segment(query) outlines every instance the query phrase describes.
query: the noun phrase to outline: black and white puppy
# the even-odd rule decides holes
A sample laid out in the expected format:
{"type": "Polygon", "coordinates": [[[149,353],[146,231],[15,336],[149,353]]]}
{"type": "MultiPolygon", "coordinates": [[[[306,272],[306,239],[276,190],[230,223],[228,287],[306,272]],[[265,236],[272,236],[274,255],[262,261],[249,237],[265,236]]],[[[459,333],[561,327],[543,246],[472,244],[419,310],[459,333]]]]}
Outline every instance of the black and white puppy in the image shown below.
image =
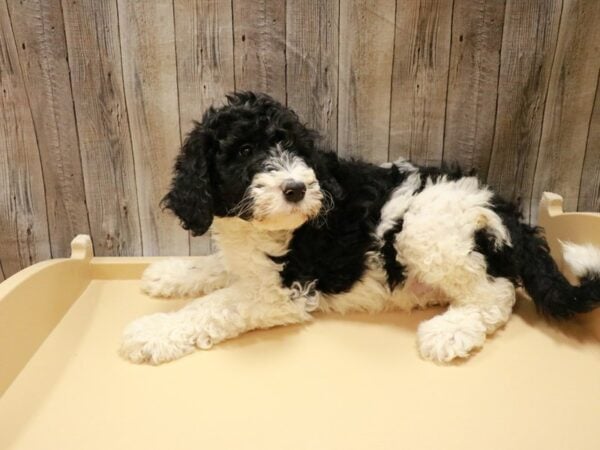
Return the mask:
{"type": "Polygon", "coordinates": [[[348,312],[353,311],[377,312],[395,309],[407,310],[432,304],[449,304],[447,311],[421,324],[418,329],[418,349],[423,358],[443,362],[466,356],[509,319],[515,299],[515,286],[523,285],[542,314],[562,319],[600,306],[600,252],[590,247],[568,246],[565,257],[582,278],[580,286],[571,286],[558,270],[538,229],[521,222],[517,209],[496,196],[475,177],[455,171],[419,167],[404,161],[377,166],[356,160],[346,160],[318,148],[318,135],[301,124],[295,113],[266,95],[247,92],[229,96],[227,105],[218,109],[210,108],[188,136],[176,162],[172,188],[162,202],[179,217],[184,228],[199,236],[210,229],[219,249],[215,254],[193,260],[166,260],[148,267],[143,277],[143,291],[157,297],[200,297],[178,311],[145,316],[131,323],[124,332],[121,353],[131,361],[157,364],[181,357],[197,348],[205,349],[249,330],[310,321],[312,311],[348,312]]]}

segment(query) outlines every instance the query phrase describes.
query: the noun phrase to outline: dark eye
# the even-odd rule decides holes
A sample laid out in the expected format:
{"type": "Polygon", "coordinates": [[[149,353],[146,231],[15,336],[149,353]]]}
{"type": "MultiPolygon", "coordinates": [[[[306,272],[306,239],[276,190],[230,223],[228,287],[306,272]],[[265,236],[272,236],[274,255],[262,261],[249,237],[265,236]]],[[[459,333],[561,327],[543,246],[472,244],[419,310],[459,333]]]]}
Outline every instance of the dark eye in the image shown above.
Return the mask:
{"type": "Polygon", "coordinates": [[[243,145],[239,148],[238,153],[241,157],[246,157],[250,155],[252,151],[252,147],[250,145],[246,144],[247,145],[243,145]]]}

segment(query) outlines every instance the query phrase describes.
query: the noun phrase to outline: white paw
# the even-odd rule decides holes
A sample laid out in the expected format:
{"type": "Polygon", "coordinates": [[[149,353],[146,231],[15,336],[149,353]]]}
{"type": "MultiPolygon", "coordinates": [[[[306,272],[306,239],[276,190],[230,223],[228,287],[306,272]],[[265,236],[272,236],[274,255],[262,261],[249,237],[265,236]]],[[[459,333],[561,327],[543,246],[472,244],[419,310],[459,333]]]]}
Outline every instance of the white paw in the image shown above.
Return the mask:
{"type": "Polygon", "coordinates": [[[473,349],[482,347],[486,338],[486,329],[482,321],[480,313],[475,309],[466,309],[458,308],[449,310],[445,313],[420,324],[418,328],[418,346],[421,356],[425,359],[437,362],[448,362],[456,358],[466,358],[473,349]]]}
{"type": "Polygon", "coordinates": [[[119,353],[125,358],[135,363],[144,363],[159,364],[179,358],[194,351],[196,347],[205,350],[224,340],[238,335],[241,330],[239,316],[226,310],[208,312],[201,309],[186,309],[172,313],[158,313],[139,318],[128,325],[123,332],[122,342],[119,353]]]}
{"type": "Polygon", "coordinates": [[[150,296],[155,297],[167,298],[193,296],[202,293],[202,277],[200,276],[200,270],[196,265],[197,263],[191,260],[179,259],[172,258],[152,264],[143,272],[141,283],[141,288],[143,292],[150,296]]]}
{"type": "Polygon", "coordinates": [[[147,362],[153,364],[158,364],[179,358],[193,351],[196,343],[197,333],[191,323],[184,321],[175,313],[158,313],[135,320],[126,327],[123,333],[120,354],[125,358],[135,363],[147,362]]]}

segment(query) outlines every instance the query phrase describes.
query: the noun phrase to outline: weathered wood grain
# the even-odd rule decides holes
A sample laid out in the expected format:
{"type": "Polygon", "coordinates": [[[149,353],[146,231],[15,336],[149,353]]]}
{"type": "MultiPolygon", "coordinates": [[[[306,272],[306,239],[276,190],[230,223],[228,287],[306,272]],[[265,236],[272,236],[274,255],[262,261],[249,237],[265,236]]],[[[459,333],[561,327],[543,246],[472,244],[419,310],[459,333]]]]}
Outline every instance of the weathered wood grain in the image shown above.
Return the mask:
{"type": "Polygon", "coordinates": [[[10,276],[22,268],[51,256],[47,222],[47,216],[42,173],[36,135],[13,32],[6,1],[2,0],[0,4],[0,188],[0,259],[3,270],[3,276],[10,276]]]}
{"type": "Polygon", "coordinates": [[[578,204],[578,210],[583,211],[591,211],[600,212],[600,71],[599,73],[596,88],[594,107],[592,114],[587,138],[587,142],[580,184],[578,204]]]}
{"type": "Polygon", "coordinates": [[[451,34],[452,2],[445,0],[419,0],[398,4],[396,18],[396,30],[392,90],[389,155],[391,160],[401,157],[408,157],[418,164],[439,165],[442,160],[445,114],[451,34]]]}
{"type": "Polygon", "coordinates": [[[558,0],[507,0],[503,36],[499,82],[499,94],[492,152],[487,180],[502,196],[513,201],[521,200],[525,217],[529,216],[532,187],[541,133],[544,105],[558,34],[562,2],[558,0]]]}
{"type": "Polygon", "coordinates": [[[324,138],[324,145],[331,150],[337,148],[338,58],[338,40],[339,0],[308,0],[299,2],[288,2],[286,10],[286,26],[287,98],[288,106],[292,107],[309,126],[319,131],[324,138]]]}
{"type": "Polygon", "coordinates": [[[60,0],[41,1],[33,0],[26,2],[9,2],[9,10],[25,83],[29,98],[42,163],[51,247],[53,257],[64,257],[70,254],[70,242],[76,234],[90,233],[76,126],[72,98],[63,21],[60,0]]]}
{"type": "Polygon", "coordinates": [[[444,140],[443,161],[448,164],[457,163],[467,169],[474,168],[483,175],[487,175],[491,151],[498,93],[497,89],[505,5],[505,0],[454,0],[450,57],[444,140]]]}
{"type": "Polygon", "coordinates": [[[286,103],[285,48],[285,0],[255,0],[250,2],[245,0],[232,0],[233,8],[233,16],[235,71],[235,90],[252,90],[266,92],[283,103],[286,103]]]}
{"type": "MultiPolygon", "coordinates": [[[[175,13],[178,87],[179,95],[180,124],[183,140],[193,125],[193,120],[200,120],[204,111],[211,105],[222,105],[225,101],[225,95],[234,90],[233,32],[231,3],[218,0],[174,0],[175,13]]],[[[190,254],[195,255],[203,255],[211,252],[210,233],[200,237],[190,237],[190,254]]]]}
{"type": "Polygon", "coordinates": [[[548,191],[559,193],[564,199],[565,210],[573,210],[577,208],[579,193],[579,184],[573,181],[581,177],[586,148],[586,143],[590,120],[593,108],[600,63],[600,2],[585,0],[564,0],[557,48],[551,75],[545,110],[542,133],[533,185],[530,220],[537,221],[537,206],[543,192],[548,191]]]}
{"type": "Polygon", "coordinates": [[[395,2],[391,0],[350,0],[340,2],[339,57],[338,145],[338,153],[344,156],[359,156],[367,160],[378,163],[387,160],[389,139],[391,78],[392,74],[394,38],[394,22],[395,2]]]}
{"type": "Polygon", "coordinates": [[[0,0],[0,281],[37,260],[67,255],[72,235],[91,232],[97,255],[210,253],[210,236],[190,240],[174,218],[157,207],[166,190],[174,158],[182,139],[209,105],[223,103],[225,94],[239,88],[266,91],[295,109],[302,119],[325,135],[325,144],[345,156],[358,156],[377,163],[405,155],[422,164],[457,163],[478,169],[483,178],[510,200],[522,199],[525,216],[535,219],[540,192],[550,189],[564,195],[567,208],[600,212],[600,2],[593,0],[445,0],[302,0],[159,0],[150,2],[119,0],[0,0]]]}
{"type": "Polygon", "coordinates": [[[96,255],[142,255],[141,237],[132,149],[123,84],[117,8],[116,0],[98,2],[92,0],[62,1],[73,94],[91,230],[96,255]]]}
{"type": "Polygon", "coordinates": [[[143,251],[143,255],[189,255],[188,233],[182,229],[174,216],[164,213],[159,205],[169,186],[171,178],[170,169],[180,146],[180,131],[178,103],[173,2],[169,0],[146,2],[134,2],[118,0],[118,6],[125,92],[133,148],[143,251]]]}

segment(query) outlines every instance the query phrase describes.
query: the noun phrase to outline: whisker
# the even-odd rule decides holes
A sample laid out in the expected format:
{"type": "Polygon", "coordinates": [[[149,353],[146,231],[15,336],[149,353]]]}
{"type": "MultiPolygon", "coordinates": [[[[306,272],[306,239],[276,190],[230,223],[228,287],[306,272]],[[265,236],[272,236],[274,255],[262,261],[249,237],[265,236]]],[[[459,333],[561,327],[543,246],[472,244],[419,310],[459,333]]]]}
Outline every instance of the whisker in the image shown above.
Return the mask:
{"type": "Polygon", "coordinates": [[[250,194],[250,189],[251,188],[247,189],[242,198],[235,206],[228,210],[228,214],[242,217],[253,209],[254,202],[253,198],[250,194]]]}
{"type": "Polygon", "coordinates": [[[318,226],[323,226],[327,224],[327,217],[329,213],[334,209],[335,203],[332,195],[326,190],[321,190],[323,197],[320,211],[311,221],[318,226]]]}

